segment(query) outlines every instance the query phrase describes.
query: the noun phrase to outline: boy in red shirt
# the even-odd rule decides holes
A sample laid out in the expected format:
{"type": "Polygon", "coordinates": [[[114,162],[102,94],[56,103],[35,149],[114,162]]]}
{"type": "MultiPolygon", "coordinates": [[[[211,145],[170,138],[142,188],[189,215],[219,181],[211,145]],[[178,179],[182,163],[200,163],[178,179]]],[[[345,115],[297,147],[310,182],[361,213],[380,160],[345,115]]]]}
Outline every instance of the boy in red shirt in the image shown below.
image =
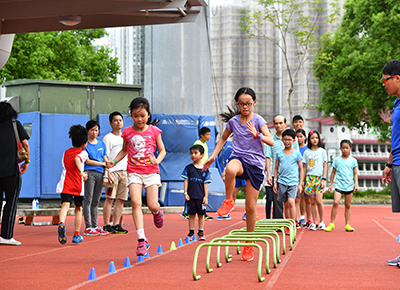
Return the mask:
{"type": "Polygon", "coordinates": [[[59,215],[60,223],[58,229],[58,240],[61,244],[65,244],[67,240],[65,226],[65,220],[72,200],[74,200],[75,208],[75,232],[72,241],[74,243],[79,243],[83,241],[83,237],[79,233],[82,221],[82,204],[84,193],[83,183],[87,178],[87,173],[82,171],[84,167],[84,163],[88,156],[88,153],[84,150],[87,144],[88,136],[86,129],[80,125],[73,125],[69,131],[69,137],[71,138],[73,147],[65,151],[62,158],[62,163],[63,169],[59,183],[57,185],[56,192],[61,194],[61,200],[62,206],[59,215]]]}

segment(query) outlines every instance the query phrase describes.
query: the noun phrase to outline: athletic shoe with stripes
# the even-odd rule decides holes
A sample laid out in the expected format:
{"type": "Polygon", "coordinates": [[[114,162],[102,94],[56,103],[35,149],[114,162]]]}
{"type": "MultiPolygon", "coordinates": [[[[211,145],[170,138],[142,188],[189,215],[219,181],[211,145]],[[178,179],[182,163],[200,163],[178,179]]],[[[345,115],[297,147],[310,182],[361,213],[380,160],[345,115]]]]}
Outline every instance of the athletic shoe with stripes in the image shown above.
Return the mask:
{"type": "Polygon", "coordinates": [[[147,240],[143,239],[139,239],[138,242],[136,254],[138,256],[142,256],[146,255],[147,252],[150,247],[150,246],[147,240]]]}
{"type": "Polygon", "coordinates": [[[61,244],[65,244],[67,241],[67,239],[65,233],[66,233],[65,226],[63,223],[60,223],[58,229],[58,240],[61,244]]]}
{"type": "Polygon", "coordinates": [[[153,220],[156,227],[159,228],[163,227],[164,221],[163,212],[160,208],[157,212],[158,213],[153,213],[153,220]]]}
{"type": "Polygon", "coordinates": [[[234,201],[231,199],[225,199],[223,202],[222,206],[217,210],[217,214],[224,217],[228,215],[234,208],[234,201]]]}

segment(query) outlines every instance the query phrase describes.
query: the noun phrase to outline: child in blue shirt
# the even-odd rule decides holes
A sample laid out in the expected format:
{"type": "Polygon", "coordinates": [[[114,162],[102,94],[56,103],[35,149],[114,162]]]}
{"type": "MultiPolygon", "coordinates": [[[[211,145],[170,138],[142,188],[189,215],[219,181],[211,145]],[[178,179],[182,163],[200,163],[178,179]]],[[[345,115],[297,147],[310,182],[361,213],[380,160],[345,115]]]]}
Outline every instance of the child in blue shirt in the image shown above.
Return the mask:
{"type": "Polygon", "coordinates": [[[202,157],[204,156],[204,148],[200,145],[193,145],[190,149],[190,156],[194,163],[187,165],[181,175],[184,179],[184,197],[188,204],[189,224],[189,232],[188,236],[191,240],[194,234],[195,218],[197,213],[198,219],[198,236],[200,241],[205,241],[206,239],[204,233],[204,216],[206,212],[206,206],[208,203],[208,186],[211,181],[211,177],[208,169],[203,171],[202,157]]]}
{"type": "Polygon", "coordinates": [[[353,194],[358,189],[357,160],[350,155],[352,148],[352,144],[349,140],[343,139],[340,144],[340,148],[342,155],[334,159],[330,180],[330,185],[328,191],[332,193],[332,184],[335,179],[335,186],[334,201],[331,212],[331,218],[330,223],[324,231],[329,232],[335,228],[335,224],[334,224],[342,194],[345,196],[345,231],[353,233],[354,229],[349,223],[350,221],[351,211],[350,207],[353,194]]]}
{"type": "Polygon", "coordinates": [[[298,192],[302,192],[303,182],[302,180],[299,184],[299,171],[301,177],[303,168],[302,157],[300,153],[291,146],[296,140],[296,134],[294,130],[290,129],[283,131],[282,140],[285,147],[282,151],[278,151],[275,156],[274,182],[274,186],[273,188],[274,192],[278,194],[277,200],[284,203],[285,217],[296,220],[296,215],[295,200],[298,192]]]}

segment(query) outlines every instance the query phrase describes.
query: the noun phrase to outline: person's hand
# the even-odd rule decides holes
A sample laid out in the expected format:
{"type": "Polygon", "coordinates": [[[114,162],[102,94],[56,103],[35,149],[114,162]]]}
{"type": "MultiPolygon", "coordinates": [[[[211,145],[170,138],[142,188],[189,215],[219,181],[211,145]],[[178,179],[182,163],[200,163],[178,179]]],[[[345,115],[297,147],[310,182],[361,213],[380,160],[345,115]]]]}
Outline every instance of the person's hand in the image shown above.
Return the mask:
{"type": "Polygon", "coordinates": [[[257,136],[258,131],[256,129],[253,123],[249,121],[248,120],[247,125],[248,130],[253,136],[253,138],[256,138],[257,136]]]}
{"type": "Polygon", "coordinates": [[[115,166],[115,164],[113,160],[109,160],[104,163],[106,163],[106,167],[110,169],[111,168],[115,166]]]}
{"type": "Polygon", "coordinates": [[[103,178],[103,187],[107,187],[105,186],[109,183],[109,179],[105,176],[103,178]]]}
{"type": "Polygon", "coordinates": [[[382,185],[383,185],[387,184],[391,182],[392,169],[386,166],[384,170],[383,169],[382,178],[382,185]]]}
{"type": "Polygon", "coordinates": [[[277,183],[275,183],[273,187],[273,191],[277,194],[278,192],[277,187],[277,183]]]}
{"type": "Polygon", "coordinates": [[[358,186],[356,183],[353,190],[353,194],[354,193],[358,190],[358,186]]]}
{"type": "Polygon", "coordinates": [[[204,196],[203,201],[204,206],[206,206],[208,203],[208,197],[204,196]]]}
{"type": "Polygon", "coordinates": [[[27,170],[29,166],[30,163],[28,163],[24,162],[20,167],[20,170],[21,174],[24,174],[27,170]]]}
{"type": "Polygon", "coordinates": [[[326,180],[322,180],[321,183],[321,189],[324,189],[326,186],[326,180]]]}
{"type": "Polygon", "coordinates": [[[88,175],[87,172],[81,172],[81,176],[83,177],[83,181],[86,181],[88,179],[88,175]]]}
{"type": "Polygon", "coordinates": [[[189,201],[190,200],[190,196],[187,194],[184,195],[186,201],[189,201]]]}
{"type": "Polygon", "coordinates": [[[328,189],[329,193],[333,192],[332,191],[332,185],[331,183],[328,189]]]}
{"type": "Polygon", "coordinates": [[[303,185],[302,187],[301,183],[298,187],[298,193],[301,193],[303,189],[303,185]]]}
{"type": "Polygon", "coordinates": [[[157,160],[154,156],[151,156],[150,159],[150,163],[154,165],[158,165],[159,164],[157,160]]]}
{"type": "Polygon", "coordinates": [[[270,175],[269,174],[267,178],[267,182],[270,186],[274,185],[272,183],[273,179],[272,181],[272,176],[270,175]]]}
{"type": "Polygon", "coordinates": [[[211,157],[207,159],[207,160],[203,165],[203,169],[201,170],[205,171],[209,169],[211,165],[215,160],[215,157],[212,157],[211,155],[211,157]]]}

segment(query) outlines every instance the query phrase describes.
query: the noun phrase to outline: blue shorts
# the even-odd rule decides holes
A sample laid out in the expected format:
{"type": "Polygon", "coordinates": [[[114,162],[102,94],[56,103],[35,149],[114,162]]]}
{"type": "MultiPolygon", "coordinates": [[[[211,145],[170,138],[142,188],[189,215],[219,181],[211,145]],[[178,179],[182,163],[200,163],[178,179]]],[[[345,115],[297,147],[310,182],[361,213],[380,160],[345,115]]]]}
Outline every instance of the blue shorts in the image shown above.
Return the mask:
{"type": "Polygon", "coordinates": [[[203,200],[201,199],[189,199],[191,200],[187,201],[188,205],[188,211],[187,211],[189,215],[197,215],[195,214],[201,215],[205,215],[206,213],[206,206],[203,205],[203,200]]]}
{"type": "Polygon", "coordinates": [[[246,180],[242,179],[235,178],[236,183],[235,184],[235,188],[242,187],[246,186],[247,182],[246,184],[246,180]]]}
{"type": "Polygon", "coordinates": [[[243,168],[244,173],[240,176],[236,176],[237,179],[247,180],[249,179],[251,183],[251,184],[255,189],[259,191],[262,187],[262,186],[264,179],[264,175],[263,170],[255,166],[249,164],[245,162],[239,157],[233,157],[228,160],[238,159],[241,163],[243,168]]]}

